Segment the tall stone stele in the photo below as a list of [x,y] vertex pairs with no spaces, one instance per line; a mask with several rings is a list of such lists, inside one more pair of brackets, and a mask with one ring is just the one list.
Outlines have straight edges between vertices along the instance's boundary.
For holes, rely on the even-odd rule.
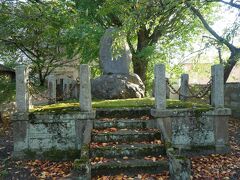
[[100,42],[100,65],[103,75],[93,80],[92,81],[92,92],[93,98],[100,99],[118,99],[135,98],[139,98],[144,97],[145,87],[143,83],[137,74],[130,73],[130,66],[132,59],[132,55],[129,47],[125,39],[122,47],[118,49],[118,53],[114,56],[113,49],[114,37],[114,33],[117,29],[111,28],[107,29]]
[[130,49],[127,43],[124,43],[124,45],[120,51],[119,55],[116,55],[116,57],[114,57],[113,52],[113,45],[114,37],[113,37],[115,29],[113,28],[108,28],[105,33],[101,39],[100,44],[100,65],[104,75],[109,74],[129,74],[129,67],[131,62],[132,56]]

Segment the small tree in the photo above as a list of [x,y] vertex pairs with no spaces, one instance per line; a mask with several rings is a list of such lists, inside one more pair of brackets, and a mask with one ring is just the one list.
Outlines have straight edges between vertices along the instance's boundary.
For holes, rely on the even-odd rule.
[[[226,30],[226,31],[223,35],[219,35],[209,24],[200,11],[196,7],[195,8],[193,3],[187,2],[186,4],[193,13],[196,17],[197,16],[207,31],[212,35],[212,39],[218,44],[219,57],[220,63],[224,63],[224,82],[226,82],[233,68],[239,60],[240,58],[240,49],[239,44],[234,45],[233,41],[233,38],[240,35],[238,32],[239,32],[240,24],[240,18],[237,18],[234,24],[231,28]],[[220,0],[216,1],[209,1],[212,2],[221,2],[228,5],[232,6],[232,7],[240,9],[240,4],[232,0],[230,1],[223,1]],[[221,49],[223,48],[225,47],[229,50],[230,54],[229,58],[228,59],[224,61],[221,56]]]
[[74,46],[72,46],[73,42],[68,37],[67,33],[73,26],[77,18],[76,14],[71,3],[62,1],[53,1],[49,2],[37,1],[27,1],[25,2],[14,2],[16,3],[2,2],[0,5],[0,45],[1,51],[5,52],[2,56],[7,54],[6,52],[11,52],[17,54],[23,54],[27,57],[23,63],[30,64],[33,72],[38,74],[40,83],[42,86],[46,78],[55,68],[71,62],[74,54]]

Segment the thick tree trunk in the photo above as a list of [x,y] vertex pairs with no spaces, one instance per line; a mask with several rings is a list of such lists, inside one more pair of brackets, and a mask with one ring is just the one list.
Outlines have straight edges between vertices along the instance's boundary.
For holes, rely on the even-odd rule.
[[138,38],[138,40],[136,54],[133,54],[132,61],[133,61],[133,65],[134,73],[136,73],[140,77],[144,84],[145,84],[146,80],[146,75],[148,63],[148,61],[143,58],[139,57],[137,53],[141,52],[141,51],[149,45],[149,43],[151,40],[149,37],[149,33],[146,29],[145,27],[142,27],[137,34]]
[[133,67],[134,73],[138,75],[140,77],[144,84],[145,84],[146,79],[146,75],[148,62],[138,57],[133,55],[132,59],[133,63]]
[[227,63],[224,68],[224,83],[226,83],[229,77],[232,70],[236,64],[240,57],[240,49],[236,49],[236,52],[232,52],[230,57],[229,58],[228,62]]

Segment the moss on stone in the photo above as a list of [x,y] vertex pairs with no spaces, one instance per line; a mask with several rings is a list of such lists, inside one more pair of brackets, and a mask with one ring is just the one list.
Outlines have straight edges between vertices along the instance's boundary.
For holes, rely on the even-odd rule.
[[29,149],[25,149],[24,152],[25,158],[30,159],[35,159],[37,155],[36,151]]
[[200,152],[206,150],[215,150],[215,146],[213,145],[206,145],[202,146],[191,146],[191,149],[190,147],[189,151]]
[[206,106],[208,107],[201,107],[194,109],[193,110],[193,116],[197,118],[199,118],[205,113],[208,111],[213,110],[213,107],[212,107]]
[[57,161],[61,160],[66,159],[72,160],[80,157],[80,151],[75,149],[61,150],[54,147],[50,149],[44,152],[43,151],[43,155],[44,159],[53,160],[53,161]]
[[[129,99],[125,99],[107,100],[103,100],[93,101],[92,106],[97,109],[98,108],[131,108],[150,107],[154,107],[154,98],[133,98]],[[78,111],[80,110],[79,108],[80,106],[78,102],[62,102],[64,103],[60,103],[49,105],[41,106],[37,106],[30,110],[30,112],[44,112],[61,113],[65,113]],[[198,103],[187,101],[171,100],[167,100],[167,106],[169,109],[176,108],[208,108],[212,106],[206,104]]]
[[166,142],[164,143],[166,148],[167,149],[172,148],[172,143],[170,142]]
[[73,164],[73,168],[76,170],[84,171],[85,170],[87,165],[89,162],[89,157],[85,156],[83,156],[79,159],[75,159]]

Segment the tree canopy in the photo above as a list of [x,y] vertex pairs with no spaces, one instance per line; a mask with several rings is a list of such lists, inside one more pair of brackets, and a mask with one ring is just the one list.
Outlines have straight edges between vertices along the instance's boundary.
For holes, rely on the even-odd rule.
[[4,2],[0,4],[0,22],[1,26],[0,31],[0,38],[1,46],[2,56],[13,54],[23,55],[27,58],[21,58],[19,61],[30,64],[33,71],[38,74],[41,83],[42,85],[47,75],[49,75],[55,68],[69,62],[69,58],[67,58],[75,48],[72,45],[72,40],[68,36],[68,31],[72,29],[75,21],[78,16],[74,9],[73,3],[58,1],[40,2],[28,1],[26,2],[17,2],[13,3],[9,2]]
[[[138,74],[142,80],[146,83],[148,67],[151,67],[151,62],[156,62],[156,58],[162,62],[167,62],[171,55],[171,48],[185,49],[193,38],[199,31],[199,24],[188,9],[183,1],[170,1],[148,0],[140,0],[142,1],[134,0],[130,1],[112,0],[93,1],[90,4],[88,0],[84,0],[76,2],[77,7],[81,13],[81,17],[87,19],[88,23],[93,24],[104,29],[111,27],[117,27],[119,31],[116,34],[116,46],[122,41],[122,36],[127,37],[127,41],[130,47],[133,58],[133,67],[134,73]],[[211,9],[211,5],[201,8],[210,15]],[[196,4],[197,8],[203,5],[202,4],[199,0]],[[160,50],[161,51],[156,51],[156,44]]]
[[[231,44],[231,40],[236,35],[239,28],[239,20],[222,36],[217,34],[210,26],[214,21],[214,13],[213,8],[221,4],[230,6],[234,8],[239,8],[239,1],[215,0],[195,1],[129,0],[125,1],[119,0],[111,0],[89,1],[90,0],[72,1],[64,0],[60,1],[50,0],[52,1],[30,0],[28,1],[11,3],[3,2],[0,6],[0,21],[1,25],[0,32],[0,46],[1,56],[13,55],[15,52],[17,58],[19,53],[24,54],[32,65],[33,71],[38,73],[41,83],[45,80],[46,76],[54,70],[55,68],[71,61],[76,57],[83,62],[98,61],[99,45],[100,39],[104,32],[107,28],[114,27],[118,29],[116,36],[114,49],[116,49],[121,42],[123,36],[126,38],[131,50],[133,57],[133,69],[134,73],[138,74],[145,83],[149,80],[150,74],[148,70],[157,62],[170,62],[173,54],[189,48],[191,42],[195,40],[196,35],[202,33],[204,27],[209,32],[213,40],[224,46],[229,47],[230,52],[238,52],[238,46]],[[230,62],[236,62],[238,55],[234,54],[234,60],[227,60],[225,64],[225,79],[227,79],[227,74],[235,64]]]

